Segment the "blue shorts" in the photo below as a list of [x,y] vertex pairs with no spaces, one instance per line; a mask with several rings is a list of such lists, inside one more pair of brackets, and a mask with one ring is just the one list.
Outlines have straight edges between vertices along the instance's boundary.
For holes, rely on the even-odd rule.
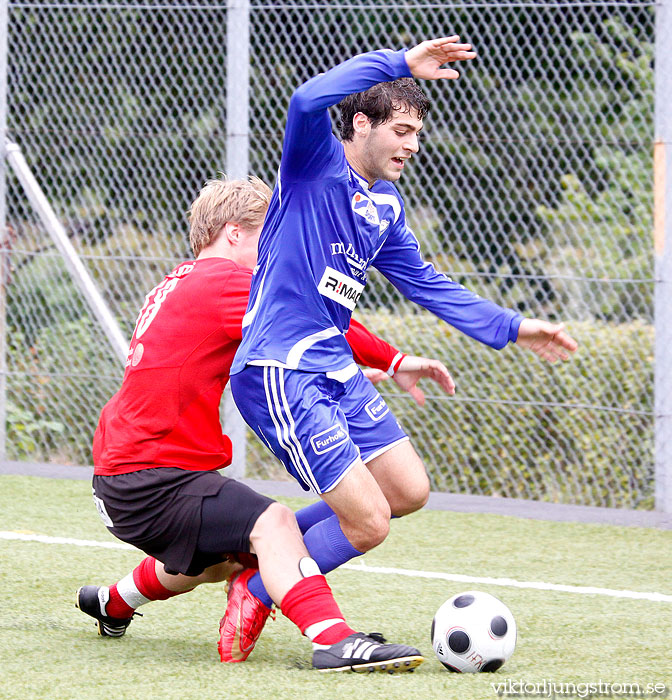
[[230,384],[237,407],[247,423],[304,489],[320,494],[332,490],[360,458],[367,462],[408,438],[371,382],[359,371],[344,383],[320,374],[269,366],[247,365],[243,371],[231,377]]

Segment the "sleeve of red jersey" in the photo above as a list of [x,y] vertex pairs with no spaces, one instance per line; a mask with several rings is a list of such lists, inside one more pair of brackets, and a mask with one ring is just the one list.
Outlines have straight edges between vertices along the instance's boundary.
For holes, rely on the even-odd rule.
[[251,284],[252,274],[251,270],[240,268],[233,271],[225,282],[222,295],[223,301],[223,327],[231,339],[238,340],[242,339],[242,321],[247,309]]
[[405,355],[388,343],[372,333],[355,319],[351,319],[350,326],[345,336],[352,350],[355,361],[359,364],[382,370],[391,375],[395,373]]

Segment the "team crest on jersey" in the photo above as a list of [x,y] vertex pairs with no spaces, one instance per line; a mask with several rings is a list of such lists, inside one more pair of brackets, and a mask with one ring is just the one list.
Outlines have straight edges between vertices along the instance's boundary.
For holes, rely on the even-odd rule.
[[357,191],[352,198],[352,207],[353,211],[363,217],[370,223],[376,225],[380,225],[380,222],[377,209],[373,202],[361,193]]
[[380,222],[379,231],[379,236],[383,234],[389,226],[390,222],[388,219],[384,219]]

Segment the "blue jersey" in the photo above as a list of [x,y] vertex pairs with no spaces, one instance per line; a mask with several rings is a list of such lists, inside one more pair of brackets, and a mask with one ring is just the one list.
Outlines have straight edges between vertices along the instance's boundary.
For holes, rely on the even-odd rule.
[[353,311],[365,287],[371,264],[407,297],[466,334],[497,349],[516,339],[521,316],[482,298],[442,274],[422,259],[416,238],[407,225],[402,197],[390,181],[377,181],[372,187],[348,165],[343,146],[332,133],[328,109],[350,94],[366,90],[376,84],[411,75],[403,53],[383,50],[357,56],[299,86],[290,102],[278,179],[260,238],[258,264],[254,272],[248,308],[243,323],[243,338],[230,373],[238,373],[248,364],[278,366],[312,372],[347,371],[353,364],[352,353],[344,337]]

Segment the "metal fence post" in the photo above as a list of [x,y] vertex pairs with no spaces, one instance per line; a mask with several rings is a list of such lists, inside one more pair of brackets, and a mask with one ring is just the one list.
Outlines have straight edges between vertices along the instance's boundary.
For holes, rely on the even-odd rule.
[[226,171],[229,178],[244,178],[248,176],[249,168],[249,41],[250,6],[249,0],[229,0],[227,16],[226,83]]
[[672,0],[660,0],[656,8],[655,77],[654,207],[655,287],[655,508],[661,511],[672,513],[672,100],[672,45],[670,41],[672,34]]
[[[226,173],[229,178],[244,178],[248,176],[249,168],[249,39],[250,5],[249,0],[229,0],[227,6],[226,101]],[[233,442],[233,461],[227,472],[231,476],[241,479],[245,474],[246,450],[246,425],[238,411],[228,386],[224,396],[224,419],[225,431]]]
[[129,341],[123,335],[117,322],[71,243],[66,232],[29,167],[18,145],[7,140],[5,147],[6,159],[12,167],[37,215],[63,257],[65,265],[101,327],[118,359],[124,364],[128,354]]
[[8,57],[7,53],[8,39],[8,0],[0,0],[0,146],[3,150],[3,156],[0,160],[0,460],[6,459],[7,381],[7,373],[6,310],[7,257],[5,245],[9,240],[9,234],[7,226],[6,203],[6,175],[7,165],[5,153],[5,145],[7,130],[7,77]]

